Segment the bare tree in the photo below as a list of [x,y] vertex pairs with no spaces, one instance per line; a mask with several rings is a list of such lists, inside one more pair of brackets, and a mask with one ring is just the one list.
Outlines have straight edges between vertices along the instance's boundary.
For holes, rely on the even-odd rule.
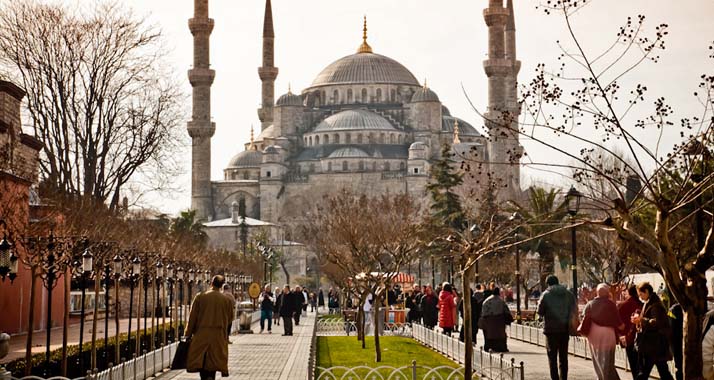
[[123,188],[131,181],[145,181],[149,188],[163,188],[179,169],[174,154],[181,143],[182,130],[178,128],[183,116],[181,104],[185,98],[165,62],[161,33],[122,8],[118,2],[98,2],[87,8],[74,8],[56,3],[45,4],[32,0],[4,2],[0,10],[0,63],[9,76],[19,78],[27,92],[27,121],[36,136],[44,145],[40,166],[45,186],[69,194],[108,203],[113,210],[119,205]]

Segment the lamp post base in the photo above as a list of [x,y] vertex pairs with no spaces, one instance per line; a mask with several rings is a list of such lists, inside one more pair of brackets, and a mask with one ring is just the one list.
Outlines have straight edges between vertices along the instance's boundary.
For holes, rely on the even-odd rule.
[[11,372],[7,371],[4,366],[0,366],[0,380],[10,380],[11,378]]

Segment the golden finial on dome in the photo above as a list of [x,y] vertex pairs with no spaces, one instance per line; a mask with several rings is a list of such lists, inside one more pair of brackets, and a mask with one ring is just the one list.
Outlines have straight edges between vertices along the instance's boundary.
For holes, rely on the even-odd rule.
[[249,150],[257,150],[257,146],[254,143],[254,129],[253,125],[251,125],[250,136],[250,141]]
[[292,94],[291,88],[291,84],[289,81],[288,88],[288,94]]
[[428,87],[427,78],[425,78],[423,87],[425,91],[427,88],[428,90]]
[[454,126],[454,133],[453,144],[460,144],[461,142],[459,136],[459,126],[458,119],[455,119]]
[[365,14],[364,18],[363,37],[363,42],[359,48],[357,53],[371,53],[373,52],[371,47],[367,42],[367,18]]

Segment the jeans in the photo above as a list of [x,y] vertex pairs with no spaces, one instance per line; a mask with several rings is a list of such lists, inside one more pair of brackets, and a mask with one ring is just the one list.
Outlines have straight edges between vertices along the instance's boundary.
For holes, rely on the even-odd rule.
[[628,362],[632,375],[633,380],[636,380],[639,370],[639,359],[638,354],[633,345],[626,346],[626,351]]
[[264,329],[264,323],[266,319],[268,322],[268,331],[272,331],[272,323],[273,319],[272,317],[273,311],[271,310],[261,310],[260,327],[262,332]]
[[292,335],[293,331],[293,328],[292,321],[291,317],[283,317],[283,324],[284,334],[287,335]]
[[551,380],[566,380],[568,373],[568,352],[569,334],[567,333],[547,334],[546,348],[548,359]]
[[673,380],[673,377],[669,371],[668,365],[667,361],[656,361],[652,358],[644,355],[640,355],[640,368],[638,376],[635,378],[638,380],[647,380],[650,378],[650,374],[654,366],[656,366],[661,380]]

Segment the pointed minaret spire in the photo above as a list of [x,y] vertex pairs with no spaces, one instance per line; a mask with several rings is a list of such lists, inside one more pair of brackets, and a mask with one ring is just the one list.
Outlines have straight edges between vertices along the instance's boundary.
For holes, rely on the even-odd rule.
[[253,125],[251,125],[250,136],[250,141],[249,150],[257,150],[257,147],[254,142],[254,129]]
[[267,129],[273,122],[274,88],[275,81],[278,75],[278,68],[274,67],[274,41],[275,37],[274,33],[271,0],[266,0],[263,30],[263,64],[258,70],[260,78],[262,82],[262,95],[261,99],[262,103],[261,107],[258,111],[259,118],[261,122],[261,130]]
[[209,7],[208,0],[194,0],[194,17],[189,20],[189,28],[193,36],[193,66],[188,73],[189,81],[192,87],[192,118],[187,127],[188,133],[192,140],[192,168],[191,209],[195,210],[197,220],[210,220],[213,216],[212,192],[210,175],[211,171],[211,139],[215,132],[215,125],[211,120],[211,87],[215,77],[215,71],[210,68],[210,36],[214,27],[214,20],[209,17]]
[[458,119],[455,119],[454,123],[453,138],[453,144],[459,144],[461,143],[460,136],[459,124]]
[[358,50],[358,53],[372,53],[373,51],[371,47],[368,43],[367,40],[368,36],[367,19],[366,15],[364,16],[363,33],[363,42],[360,46]]

